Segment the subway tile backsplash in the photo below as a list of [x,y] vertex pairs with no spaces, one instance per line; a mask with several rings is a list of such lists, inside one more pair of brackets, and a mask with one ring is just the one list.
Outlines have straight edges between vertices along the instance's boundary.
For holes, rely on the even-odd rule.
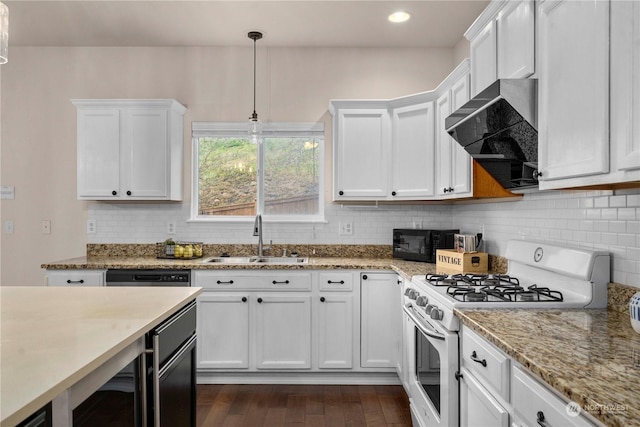
[[[485,250],[493,255],[504,255],[507,241],[511,239],[530,239],[565,245],[610,251],[612,255],[612,281],[640,288],[640,190],[621,190],[617,191],[557,191],[525,194],[521,200],[515,201],[447,205],[351,206],[330,203],[326,206],[324,223],[264,223],[264,242],[299,244],[391,244],[392,228],[460,228],[463,232],[476,233],[484,230],[486,243]],[[226,243],[249,244],[256,243],[256,238],[252,235],[253,219],[241,222],[208,223],[188,221],[190,209],[188,204],[164,204],[98,203],[90,204],[88,218],[97,220],[96,234],[88,234],[88,243],[151,243],[161,241],[169,237],[180,240],[194,240],[209,243]],[[353,222],[353,235],[343,236],[338,233],[339,223],[346,220]],[[176,221],[176,235],[166,234],[168,221]]]

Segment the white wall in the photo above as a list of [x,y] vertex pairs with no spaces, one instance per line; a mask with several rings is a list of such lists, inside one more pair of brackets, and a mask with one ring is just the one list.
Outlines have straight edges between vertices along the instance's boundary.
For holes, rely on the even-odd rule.
[[[137,223],[136,207],[125,205],[94,204],[76,200],[76,110],[68,100],[72,98],[174,98],[189,107],[185,117],[185,161],[184,186],[185,202],[189,202],[189,161],[191,153],[190,124],[193,120],[246,121],[252,110],[252,48],[212,48],[206,47],[160,48],[12,47],[10,62],[2,66],[1,128],[1,184],[15,186],[16,200],[2,200],[1,220],[14,220],[15,231],[12,235],[2,234],[1,284],[6,285],[38,285],[43,283],[43,273],[39,267],[41,263],[84,255],[87,241],[85,227],[89,209],[113,209],[128,212],[124,221]],[[325,121],[329,129],[328,101],[333,98],[391,98],[432,89],[454,68],[450,49],[338,49],[258,48],[257,110],[261,119],[269,121]],[[152,209],[161,217],[164,210],[183,209],[180,205],[166,204]],[[41,234],[41,220],[51,220],[51,234]],[[333,221],[325,227],[338,229]],[[98,230],[105,229],[99,220]]]

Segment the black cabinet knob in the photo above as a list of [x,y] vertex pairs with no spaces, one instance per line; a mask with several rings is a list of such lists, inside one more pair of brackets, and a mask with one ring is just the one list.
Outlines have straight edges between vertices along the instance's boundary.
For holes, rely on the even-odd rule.
[[262,303],[263,302],[262,298],[258,298],[257,301],[258,303]]
[[344,195],[344,191],[341,190],[337,193],[341,196]]
[[454,192],[454,188],[450,187],[449,186],[449,190],[448,188],[449,192]]
[[368,277],[366,274],[362,276],[363,281],[364,280],[367,280],[368,278]]
[[446,193],[448,193],[448,188],[443,188],[443,192]]
[[242,302],[247,302],[247,298],[246,297],[242,297]]
[[546,427],[545,418],[544,414],[542,411],[538,411],[537,414],[537,424],[542,427]]
[[325,302],[326,301],[325,297],[321,297],[320,300],[321,302]]
[[391,195],[394,196],[396,196],[397,192],[396,194],[396,191],[392,191]]
[[112,193],[113,196],[116,196],[117,195],[117,191],[113,190]]
[[127,191],[126,193],[129,197],[130,195],[131,197],[132,193],[131,191]]

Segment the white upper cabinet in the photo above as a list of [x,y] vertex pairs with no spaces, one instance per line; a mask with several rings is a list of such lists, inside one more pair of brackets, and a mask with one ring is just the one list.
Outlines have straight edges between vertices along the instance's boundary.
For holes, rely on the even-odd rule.
[[334,181],[334,200],[377,200],[387,198],[388,192],[390,163],[389,162],[391,134],[390,129],[390,119],[388,109],[371,106],[364,105],[342,106],[335,107],[334,122],[334,143],[333,147]]
[[495,1],[490,4],[464,35],[470,42],[471,66],[471,97],[476,95],[497,79],[502,78],[525,78],[535,73],[535,10],[532,0],[515,0],[506,2]]
[[506,5],[498,14],[497,21],[497,78],[525,78],[531,76],[535,71],[535,9],[533,0],[508,1]]
[[174,100],[97,100],[71,100],[77,108],[77,166],[78,170],[77,183],[78,199],[93,200],[182,200],[183,122],[183,116],[186,108]]
[[471,70],[471,84],[472,96],[476,95],[492,83],[497,79],[497,41],[496,24],[493,20],[488,22],[482,31],[475,37],[470,42]]
[[[539,3],[539,40],[540,46],[538,66],[539,86],[539,158],[540,188],[562,188],[572,185],[565,179],[609,173],[609,2],[601,0],[569,1],[547,1]],[[575,184],[583,184],[589,181],[583,180]]]
[[434,133],[434,102],[430,101],[392,109],[392,127],[393,133],[391,153],[392,168],[391,195],[394,200],[427,198],[434,195],[435,175],[432,168],[424,167],[428,163],[432,163],[435,154]]
[[611,125],[610,134],[612,150],[612,173],[615,177],[612,181],[616,182],[635,181],[640,180],[640,2],[634,1],[613,1],[611,5],[611,89]]
[[[472,196],[472,157],[445,131],[445,119],[469,100],[469,69],[468,60],[464,61],[440,87],[442,94],[436,102],[437,129],[436,194],[439,198],[459,198]],[[457,79],[450,83],[451,77]]]

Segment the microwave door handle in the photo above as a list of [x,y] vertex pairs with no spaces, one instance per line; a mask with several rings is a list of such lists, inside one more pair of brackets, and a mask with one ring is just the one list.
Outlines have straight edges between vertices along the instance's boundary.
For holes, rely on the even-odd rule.
[[404,312],[408,315],[419,330],[425,335],[435,339],[441,340],[445,340],[445,336],[439,333],[429,325],[424,323],[414,314],[413,306],[409,303],[403,306]]

